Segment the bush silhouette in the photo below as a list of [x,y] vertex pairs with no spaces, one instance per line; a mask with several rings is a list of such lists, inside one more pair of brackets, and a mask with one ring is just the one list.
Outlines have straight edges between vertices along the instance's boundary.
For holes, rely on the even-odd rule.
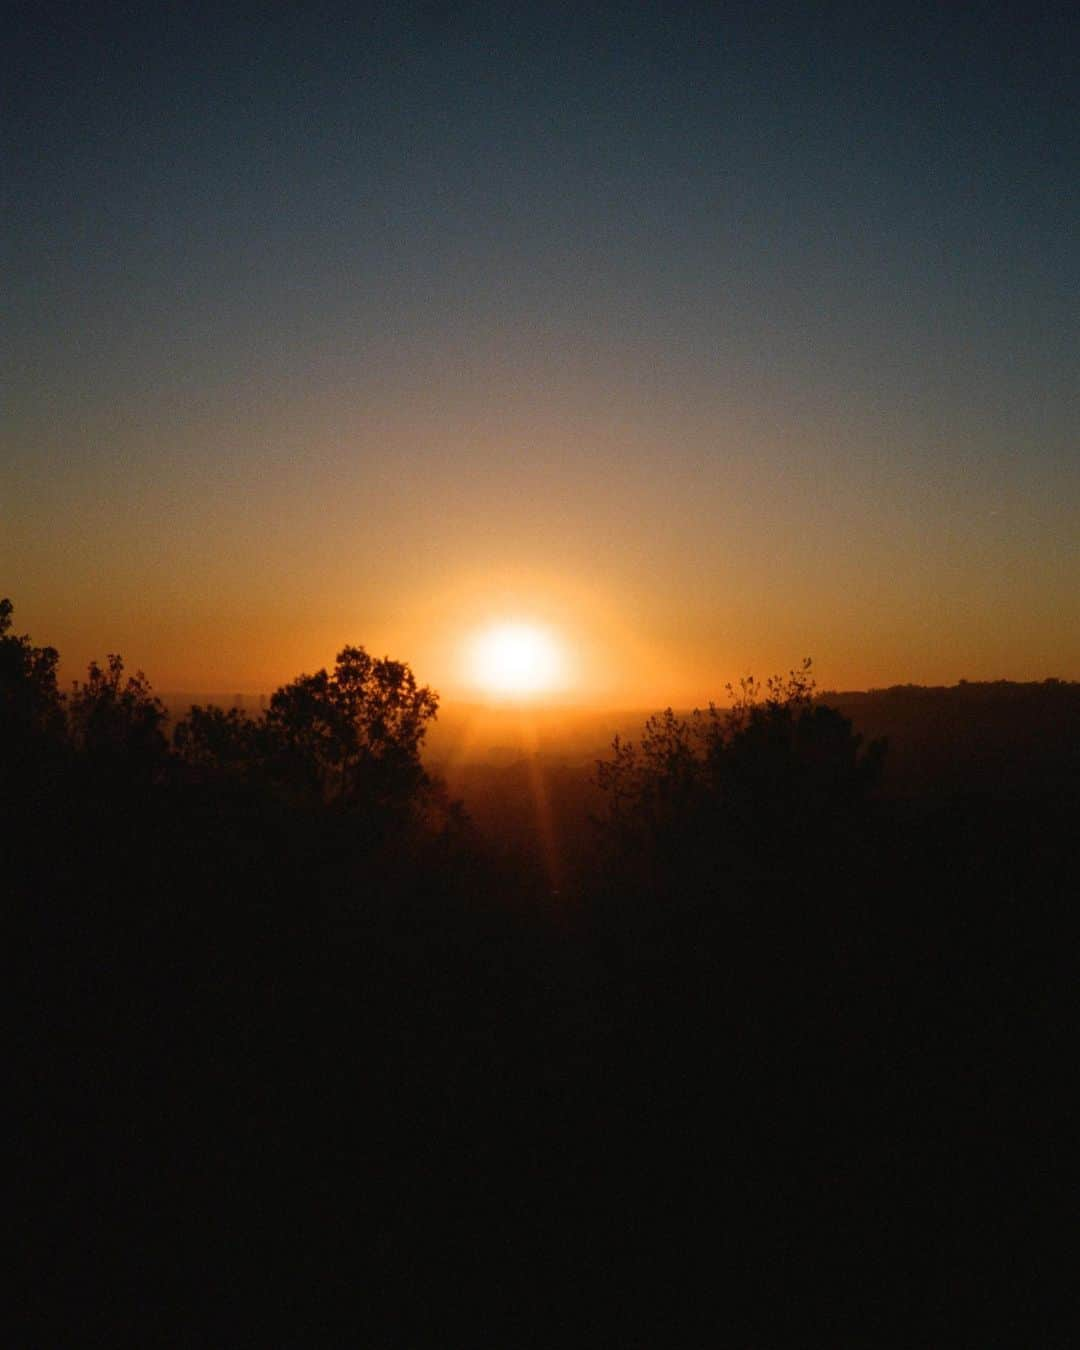
[[404,662],[373,658],[360,646],[347,646],[339,652],[333,670],[302,675],[273,693],[265,716],[254,722],[236,710],[195,707],[176,729],[174,744],[181,758],[198,776],[242,777],[274,784],[297,800],[347,810],[357,809],[401,811],[410,807],[430,784],[419,755],[428,723],[437,715],[438,697],[428,686],[419,685],[410,667]]
[[105,668],[91,661],[85,682],[75,682],[68,706],[69,724],[74,747],[102,770],[133,783],[144,783],[164,770],[168,748],[164,730],[167,714],[141,670],[125,678],[123,659],[117,654],[109,654]]
[[226,710],[219,707],[193,705],[188,716],[177,724],[173,739],[174,749],[196,776],[206,778],[222,777],[250,778],[265,757],[265,724],[249,718],[237,707]]
[[881,773],[885,744],[878,741],[865,748],[848,718],[815,700],[809,658],[799,670],[758,683],[751,675],[728,691],[732,706],[722,711],[713,704],[682,719],[670,708],[646,721],[639,743],[614,740],[612,757],[597,764],[597,783],[607,796],[607,810],[602,825],[615,871],[638,888],[642,883],[662,889],[736,888],[758,882],[790,882],[851,859],[857,852],[866,809]]
[[64,730],[63,700],[57,685],[58,651],[52,647],[34,647],[28,635],[16,636],[11,633],[13,605],[10,599],[0,599],[0,758],[9,770],[17,763],[22,765],[30,751],[62,738]]
[[390,805],[403,805],[426,780],[420,760],[420,749],[428,722],[436,716],[439,699],[429,687],[418,685],[411,668],[403,662],[373,658],[361,647],[347,646],[338,654],[332,674],[323,669],[312,675],[303,675],[274,693],[265,720],[275,763],[291,780],[305,783],[320,792],[324,800],[344,806],[375,802]]

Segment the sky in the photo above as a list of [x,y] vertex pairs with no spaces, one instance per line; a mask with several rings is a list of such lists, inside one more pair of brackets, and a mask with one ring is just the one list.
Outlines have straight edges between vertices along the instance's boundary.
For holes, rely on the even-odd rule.
[[3,415],[0,448],[0,592],[15,600],[15,628],[60,648],[67,677],[114,650],[162,689],[261,691],[328,662],[347,641],[406,660],[449,698],[470,696],[462,648],[489,621],[540,622],[562,642],[575,676],[560,696],[586,705],[705,701],[745,671],[785,670],[809,654],[825,687],[1080,676],[1080,470],[1078,334],[1080,283],[1080,25],[1067,5],[550,4],[54,5],[11,6],[2,48]]

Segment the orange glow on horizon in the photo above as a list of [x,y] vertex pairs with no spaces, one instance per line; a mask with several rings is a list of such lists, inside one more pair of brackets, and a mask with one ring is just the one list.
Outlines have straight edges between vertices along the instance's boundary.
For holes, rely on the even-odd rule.
[[368,632],[368,649],[404,655],[420,678],[438,690],[445,706],[484,705],[496,710],[526,703],[530,710],[643,706],[658,699],[682,698],[688,680],[685,660],[662,641],[649,637],[633,608],[603,588],[552,570],[521,567],[495,574],[480,570],[460,573],[443,587],[421,598],[391,624],[375,625]]

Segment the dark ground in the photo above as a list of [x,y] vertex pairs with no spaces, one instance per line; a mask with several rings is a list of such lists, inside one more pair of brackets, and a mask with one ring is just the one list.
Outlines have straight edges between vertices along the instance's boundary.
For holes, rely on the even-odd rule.
[[[909,691],[864,707],[847,695],[837,702],[871,733],[891,735],[887,774],[856,851],[722,887],[714,874],[676,892],[613,884],[580,814],[589,790],[576,770],[548,771],[548,792],[574,876],[557,898],[547,893],[544,851],[512,848],[533,800],[525,766],[503,766],[485,786],[484,836],[410,846],[277,800],[159,784],[150,789],[79,773],[8,802],[5,869],[19,926],[16,1039],[31,1087],[16,1171],[35,1219],[23,1244],[31,1265],[19,1298],[40,1343],[96,1343],[108,1322],[139,1342],[219,1343],[228,1324],[248,1343],[740,1345],[1062,1345],[1069,1282],[1055,1270],[1051,1224],[1073,1138],[1066,1109],[1073,1066],[1078,794],[1077,690],[994,700]],[[500,798],[510,823],[501,844],[490,820]]]

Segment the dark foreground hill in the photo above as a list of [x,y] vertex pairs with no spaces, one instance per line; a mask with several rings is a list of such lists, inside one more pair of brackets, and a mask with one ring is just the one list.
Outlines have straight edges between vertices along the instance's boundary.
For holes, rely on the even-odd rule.
[[957,794],[975,794],[1003,799],[1035,798],[1074,793],[1080,776],[1080,683],[1050,680],[1037,683],[996,682],[964,683],[949,687],[898,686],[865,692],[825,693],[820,698],[846,715],[867,738],[886,737],[889,743],[888,770],[882,787],[889,796],[931,796],[938,799]]
[[[1025,771],[979,785],[978,775],[889,796],[889,746],[878,788],[841,712],[820,714],[798,697],[704,746],[714,757],[687,765],[676,726],[660,723],[628,813],[593,835],[572,894],[537,886],[536,858],[489,846],[420,778],[346,776],[335,760],[326,801],[317,774],[326,739],[283,741],[216,714],[191,723],[185,758],[158,741],[149,693],[100,678],[84,692],[72,741],[52,700],[7,699],[3,878],[18,951],[15,1038],[26,1085],[16,1169],[31,1222],[18,1230],[29,1265],[18,1298],[37,1343],[473,1345],[1061,1344],[1055,1207],[1071,1139],[1066,1113],[1077,876],[1075,692],[1042,694],[1001,739]],[[864,708],[897,742],[908,725],[927,765],[958,720],[904,721],[913,696]],[[335,684],[342,672],[283,690],[281,736]],[[8,690],[48,689],[48,652],[5,647],[17,668]],[[1057,737],[1020,734],[1045,723],[1047,699],[1062,699]],[[545,786],[549,807],[563,789],[553,773]]]

